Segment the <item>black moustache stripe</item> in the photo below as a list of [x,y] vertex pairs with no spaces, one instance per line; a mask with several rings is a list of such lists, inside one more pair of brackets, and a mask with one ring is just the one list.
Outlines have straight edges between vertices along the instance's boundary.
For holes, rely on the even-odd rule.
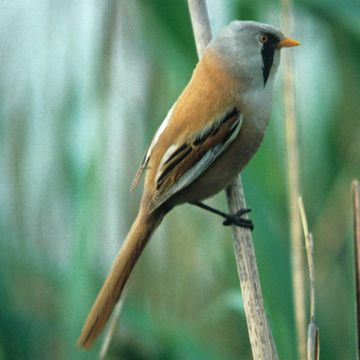
[[269,38],[267,42],[263,44],[261,51],[261,53],[263,61],[263,71],[264,87],[266,84],[273,64],[274,55],[276,48],[277,44],[279,43],[279,39],[275,36],[271,34],[267,34],[265,35]]

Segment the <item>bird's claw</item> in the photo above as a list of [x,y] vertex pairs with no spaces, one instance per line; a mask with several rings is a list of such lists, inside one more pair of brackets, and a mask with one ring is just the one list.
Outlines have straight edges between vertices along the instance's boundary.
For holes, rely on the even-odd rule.
[[245,209],[241,209],[234,214],[229,214],[225,220],[223,221],[223,225],[226,226],[234,225],[252,230],[254,229],[254,225],[252,221],[248,219],[242,218],[243,215],[248,213],[252,210],[248,208],[243,208]]

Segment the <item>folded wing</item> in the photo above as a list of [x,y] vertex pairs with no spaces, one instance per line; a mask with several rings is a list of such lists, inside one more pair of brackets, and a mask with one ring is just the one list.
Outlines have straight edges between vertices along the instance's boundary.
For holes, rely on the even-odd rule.
[[215,160],[220,154],[224,152],[236,137],[240,130],[242,122],[242,117],[238,109],[233,108],[227,112],[223,116],[201,132],[197,133],[194,137],[181,144],[174,144],[166,151],[160,163],[156,178],[156,189],[153,200],[152,211],[156,209],[168,199],[191,183],[203,173]]

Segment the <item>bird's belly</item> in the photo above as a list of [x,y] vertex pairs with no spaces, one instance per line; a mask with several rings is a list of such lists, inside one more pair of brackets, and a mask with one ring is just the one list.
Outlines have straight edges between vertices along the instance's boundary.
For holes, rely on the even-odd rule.
[[205,199],[214,195],[228,186],[240,172],[244,167],[258,148],[262,140],[265,128],[261,128],[253,125],[260,122],[247,121],[244,118],[244,122],[238,136],[225,152],[218,157],[211,166],[188,187],[182,190],[171,199],[171,205],[174,206],[186,202],[192,202]]

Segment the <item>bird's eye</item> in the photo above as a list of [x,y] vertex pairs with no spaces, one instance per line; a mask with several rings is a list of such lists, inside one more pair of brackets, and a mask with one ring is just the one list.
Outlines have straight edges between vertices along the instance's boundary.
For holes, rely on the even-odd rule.
[[261,34],[259,38],[260,42],[264,44],[264,43],[268,42],[268,36],[264,34]]

